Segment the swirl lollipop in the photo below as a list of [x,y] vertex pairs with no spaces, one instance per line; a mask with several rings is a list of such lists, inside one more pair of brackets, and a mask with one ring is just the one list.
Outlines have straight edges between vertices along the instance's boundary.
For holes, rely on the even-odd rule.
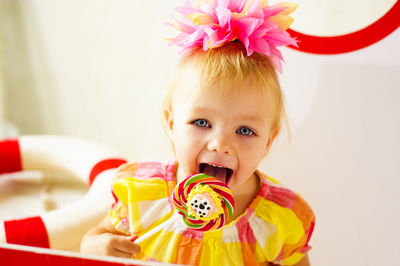
[[173,195],[173,202],[174,206],[183,217],[185,224],[193,229],[203,231],[214,230],[224,226],[232,215],[234,210],[234,200],[231,191],[224,182],[221,181],[214,177],[209,176],[205,174],[196,174],[188,177],[176,185]]

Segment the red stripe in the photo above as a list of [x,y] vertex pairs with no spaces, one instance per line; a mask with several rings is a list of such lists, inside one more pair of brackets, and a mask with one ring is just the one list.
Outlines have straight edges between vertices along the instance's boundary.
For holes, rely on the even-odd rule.
[[20,150],[19,143],[17,139],[5,139],[7,140],[0,141],[0,174],[20,171],[22,170],[22,166]]
[[294,206],[299,198],[299,197],[296,193],[289,189],[283,187],[279,187],[272,185],[270,185],[266,194],[264,197],[268,200],[273,202],[281,206],[286,208],[293,209]]
[[115,159],[106,159],[99,162],[93,167],[90,173],[89,178],[89,185],[91,185],[97,176],[104,171],[115,168],[117,168],[122,164],[126,163],[127,161],[123,159],[113,158]]
[[309,241],[314,230],[315,222],[312,222],[310,226],[310,227],[306,233],[307,233],[307,241],[305,245],[308,246]]
[[4,222],[4,226],[6,235],[6,239],[7,243],[33,246],[46,248],[50,247],[46,228],[41,218],[39,216],[35,217],[31,217],[23,219],[6,221]]
[[238,235],[240,242],[245,243],[252,244],[256,244],[257,242],[257,240],[251,227],[248,222],[242,223],[237,222],[235,226],[238,232]]
[[115,194],[113,190],[111,190],[112,195],[114,199],[114,203],[117,203],[119,200],[117,196]]
[[291,36],[296,38],[299,42],[298,47],[290,46],[288,47],[305,52],[319,54],[337,54],[349,52],[361,49],[377,42],[389,35],[400,26],[400,1],[397,1],[385,15],[372,24],[358,31],[343,35],[325,37],[309,35],[289,29],[288,31]]

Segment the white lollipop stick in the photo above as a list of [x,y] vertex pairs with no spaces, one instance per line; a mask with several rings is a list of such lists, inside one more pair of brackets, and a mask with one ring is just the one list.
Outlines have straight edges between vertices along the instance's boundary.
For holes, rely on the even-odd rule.
[[142,242],[151,236],[155,234],[163,229],[167,228],[170,224],[176,223],[177,221],[181,220],[181,217],[178,215],[174,216],[173,216],[169,219],[152,229],[136,239],[133,243],[138,244]]

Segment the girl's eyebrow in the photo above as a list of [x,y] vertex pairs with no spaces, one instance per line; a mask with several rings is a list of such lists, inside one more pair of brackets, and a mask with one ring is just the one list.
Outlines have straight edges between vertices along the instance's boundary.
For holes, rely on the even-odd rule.
[[209,113],[213,114],[217,113],[217,111],[213,109],[208,107],[198,106],[194,106],[194,107],[190,109],[190,113],[195,113],[197,115],[201,114],[199,115],[206,114],[211,114]]
[[250,122],[251,123],[258,126],[265,126],[266,124],[266,122],[261,116],[257,115],[242,115],[237,118],[240,121],[244,121],[246,123]]
[[[239,121],[245,121],[245,122],[249,121],[260,124],[264,125],[266,121],[259,115],[247,114],[242,114],[244,115],[239,115],[238,117],[234,118]],[[200,106],[195,106],[191,111],[194,113],[198,114],[213,113],[217,113],[217,111],[212,108]]]
[[258,115],[242,115],[238,117],[240,118],[238,119],[243,120],[250,121],[259,122],[263,123],[263,119]]

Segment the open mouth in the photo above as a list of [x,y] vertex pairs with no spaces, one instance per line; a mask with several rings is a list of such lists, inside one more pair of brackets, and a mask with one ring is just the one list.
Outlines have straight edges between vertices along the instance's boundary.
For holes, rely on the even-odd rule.
[[205,163],[201,163],[199,167],[200,172],[217,178],[227,184],[233,173],[233,171],[232,169],[219,166],[217,166]]

